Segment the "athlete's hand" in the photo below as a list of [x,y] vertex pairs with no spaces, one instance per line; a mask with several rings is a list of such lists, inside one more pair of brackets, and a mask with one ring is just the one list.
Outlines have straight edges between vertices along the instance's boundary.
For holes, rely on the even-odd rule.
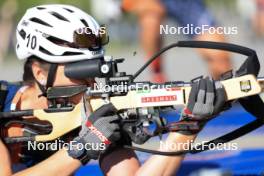
[[[102,106],[89,116],[87,120],[83,123],[81,132],[80,132],[78,137],[77,137],[72,141],[77,147],[70,148],[68,154],[74,158],[79,159],[83,161],[91,159],[98,159],[101,154],[104,153],[111,144],[119,140],[120,138],[119,116],[116,113],[116,108],[112,104],[108,104]],[[80,150],[77,145],[87,147],[81,150]]]
[[191,92],[190,93],[187,106],[184,110],[183,113],[189,117],[195,119],[200,120],[209,119],[218,114],[222,111],[227,100],[226,94],[224,89],[222,85],[219,81],[217,82],[216,82],[212,80],[207,77],[208,78],[202,79],[192,84]]
[[192,121],[197,121],[201,122],[200,124],[200,128],[202,128],[206,121],[210,120],[212,118],[217,115],[222,111],[224,110],[226,106],[225,106],[227,99],[225,91],[222,85],[219,81],[217,82],[216,82],[211,79],[207,78],[203,78],[198,81],[193,83],[192,86],[188,101],[187,107],[183,109],[181,120]]

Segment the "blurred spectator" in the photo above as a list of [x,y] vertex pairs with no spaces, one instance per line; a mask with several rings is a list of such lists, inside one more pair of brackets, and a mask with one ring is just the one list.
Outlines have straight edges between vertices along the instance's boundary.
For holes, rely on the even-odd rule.
[[256,12],[254,16],[252,21],[254,29],[255,29],[257,35],[264,37],[264,0],[255,0],[256,2]]
[[[205,25],[216,27],[216,23],[202,0],[195,0],[197,1],[189,0],[123,0],[122,7],[124,11],[133,13],[137,15],[141,29],[140,39],[143,47],[146,52],[146,57],[149,58],[154,54],[161,49],[162,41],[160,33],[160,26],[165,16],[166,15],[170,17],[183,27],[189,24],[193,24],[194,27],[199,27]],[[231,69],[231,64],[229,56],[226,52],[213,50],[203,49],[199,49],[200,53],[202,54],[209,65],[209,69],[211,73],[214,78],[218,79],[221,74]],[[162,61],[160,57],[158,60],[151,65],[153,74],[153,81],[158,82],[162,82],[166,81],[166,77],[164,74],[162,67]],[[212,34],[207,33],[200,35],[195,35],[190,34],[189,37],[195,40],[203,40],[212,41],[225,42],[224,35],[215,33],[216,34]]]
[[[120,19],[122,14],[120,6],[120,4],[119,0],[99,0],[101,1],[95,0],[91,0],[92,7],[91,10],[92,14],[96,16],[97,20],[98,20],[103,23],[108,23],[112,21]],[[103,9],[103,14],[102,12]]]
[[17,9],[17,4],[16,0],[7,0],[9,1],[5,1],[0,10],[0,62],[3,60],[6,55],[11,38],[11,35],[13,27],[13,22]]
[[[248,29],[252,30],[254,36],[259,37],[264,36],[264,0],[255,0],[251,1],[237,0],[237,5],[238,11],[242,18],[246,21],[247,25],[247,31]],[[252,28],[248,28],[249,25]]]

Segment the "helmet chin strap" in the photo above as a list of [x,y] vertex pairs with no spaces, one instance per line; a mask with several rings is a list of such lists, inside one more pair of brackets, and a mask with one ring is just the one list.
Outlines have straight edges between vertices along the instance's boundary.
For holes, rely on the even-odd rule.
[[40,97],[42,96],[46,97],[47,95],[47,93],[46,93],[49,87],[52,87],[54,82],[56,73],[58,66],[58,64],[52,63],[49,69],[48,73],[47,82],[46,86],[43,85],[38,82],[40,81],[37,81],[37,84],[42,93],[38,96]]

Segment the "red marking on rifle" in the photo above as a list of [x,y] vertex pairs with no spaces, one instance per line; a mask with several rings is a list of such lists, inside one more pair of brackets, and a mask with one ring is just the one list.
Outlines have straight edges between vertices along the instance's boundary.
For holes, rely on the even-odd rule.
[[158,96],[146,97],[142,97],[141,100],[142,103],[146,103],[157,102],[172,101],[176,101],[177,100],[177,96],[175,95],[170,95],[168,96]]
[[184,108],[184,110],[183,110],[185,114],[190,115],[192,115],[192,113],[188,108]]

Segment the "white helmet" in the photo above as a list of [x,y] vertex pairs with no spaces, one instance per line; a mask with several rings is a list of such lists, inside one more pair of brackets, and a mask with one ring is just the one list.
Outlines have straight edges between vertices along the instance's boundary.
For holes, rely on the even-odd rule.
[[[68,5],[56,5],[42,5],[28,9],[18,24],[16,34],[17,39],[16,52],[18,58],[22,60],[30,57],[31,56],[35,56],[51,63],[64,63],[96,58],[104,56],[104,51],[102,45],[107,43],[106,42],[102,42],[101,29],[99,25],[95,20],[95,19],[83,11],[75,7]],[[88,28],[90,33],[79,33],[78,30]]]

